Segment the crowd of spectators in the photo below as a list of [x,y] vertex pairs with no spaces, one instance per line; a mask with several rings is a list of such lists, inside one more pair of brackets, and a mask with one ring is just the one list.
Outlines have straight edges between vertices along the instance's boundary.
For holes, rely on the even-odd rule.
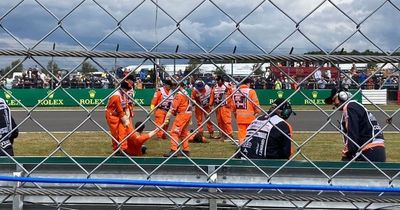
[[[363,83],[362,89],[397,88],[398,86],[398,76],[393,76],[385,77],[385,75],[368,73],[369,71],[352,69],[334,78],[330,70],[322,70],[317,69],[312,75],[306,78],[294,75],[287,75],[281,72],[273,72],[268,68],[260,75],[253,75],[249,77],[252,79],[252,88],[257,89],[296,89],[298,85],[305,89],[330,89],[338,84],[350,88],[357,88],[357,84]],[[1,85],[7,88],[54,88],[61,84],[62,88],[115,88],[118,83],[118,80],[123,78],[128,72],[119,67],[115,73],[95,72],[87,74],[73,73],[66,77],[67,71],[59,71],[55,74],[58,79],[52,79],[48,74],[44,73],[36,68],[30,68],[22,73],[13,75],[13,78],[5,79],[1,81]],[[166,73],[160,73],[156,75],[151,69],[143,69],[137,72],[135,89],[147,89],[162,85],[162,81],[168,76]],[[209,73],[207,74],[192,74],[184,81],[190,88],[197,79],[201,79],[211,86],[215,85],[214,74]],[[183,79],[189,72],[178,71],[174,78]],[[246,76],[241,76],[233,75],[232,78],[236,81],[241,81]],[[226,76],[227,80],[233,80]]]

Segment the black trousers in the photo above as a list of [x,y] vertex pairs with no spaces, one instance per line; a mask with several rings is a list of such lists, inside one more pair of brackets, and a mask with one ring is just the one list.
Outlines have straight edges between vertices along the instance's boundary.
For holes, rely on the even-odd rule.
[[[14,156],[13,149],[13,147],[11,146],[9,146],[4,149],[3,150],[8,154],[11,156]],[[7,156],[1,149],[0,151],[0,156]]]
[[[373,162],[385,162],[386,160],[386,158],[385,147],[380,146],[376,146],[368,149],[362,152],[366,158]],[[368,161],[362,156],[360,156],[355,160],[360,161]]]

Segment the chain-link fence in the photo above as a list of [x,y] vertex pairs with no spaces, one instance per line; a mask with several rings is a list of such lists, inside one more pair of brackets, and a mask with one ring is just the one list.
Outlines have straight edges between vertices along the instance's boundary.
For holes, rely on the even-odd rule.
[[[16,157],[6,154],[2,161],[1,205],[5,208],[109,209],[152,208],[348,208],[396,208],[399,202],[397,185],[399,172],[397,163],[375,163],[363,150],[384,131],[387,148],[387,160],[397,161],[396,145],[399,138],[398,105],[379,106],[373,98],[364,91],[368,83],[383,73],[388,74],[377,86],[381,90],[393,76],[398,78],[399,46],[389,35],[378,37],[371,32],[372,26],[397,34],[396,27],[382,29],[382,25],[388,24],[400,16],[400,4],[396,1],[384,0],[365,3],[361,16],[355,11],[348,11],[347,6],[360,3],[338,1],[298,2],[273,1],[229,2],[209,0],[188,2],[147,1],[109,2],[86,0],[67,3],[35,0],[22,0],[17,2],[1,2],[0,33],[6,37],[0,53],[5,62],[19,58],[17,62],[2,71],[1,80],[7,81],[27,65],[36,66],[42,74],[27,73],[21,87],[30,95],[34,85],[23,83],[45,73],[48,77],[47,82],[46,96],[27,104],[4,83],[2,87],[6,101],[11,106],[21,106],[11,113],[19,118],[11,131],[27,132],[19,146],[28,149],[29,141],[39,141],[38,151],[47,144],[53,145],[41,153],[26,153],[46,155],[42,157],[21,157],[16,150]],[[333,112],[303,89],[326,67],[338,72],[334,86],[341,84],[352,88],[352,94],[344,100],[360,98],[371,104],[368,108],[373,111],[381,127],[361,145],[337,123],[341,111],[347,104],[342,102]],[[261,133],[266,126],[275,129],[282,139],[289,139],[292,151],[287,160],[254,160],[241,146],[249,144],[251,139]],[[144,65],[152,66],[154,79],[149,81],[156,89],[168,77],[176,86],[152,108],[141,104],[137,97],[120,87],[133,74],[136,78]],[[73,94],[65,81],[82,73],[85,68],[89,73],[97,69],[108,76],[111,91],[89,107]],[[272,107],[262,104],[241,86],[258,75],[260,71],[288,81],[293,89],[284,96],[282,90],[277,96],[284,99],[282,103]],[[206,64],[225,80],[222,86],[229,89],[218,103],[206,109],[200,102],[186,93],[184,89],[195,89],[194,79],[205,79],[198,74]],[[143,122],[121,137],[110,132],[104,117],[104,106],[116,94],[136,104],[130,122]],[[178,95],[187,103],[184,112],[194,119],[195,112],[186,107],[194,106],[204,117],[197,125],[174,127],[181,117],[171,118],[171,132],[156,120],[157,110]],[[133,157],[123,148],[143,125],[160,129],[169,140],[158,141],[147,148],[158,152],[143,158]],[[310,105],[300,107],[295,120],[290,118],[295,134],[285,131],[268,117],[299,95]],[[356,147],[354,155],[344,162],[324,162],[324,153],[338,153],[330,145],[341,144],[340,135]],[[258,128],[246,133],[238,117],[242,109],[247,110],[250,105],[256,114],[267,116]],[[207,139],[209,144],[189,144],[192,150],[187,145],[208,123],[225,141]],[[101,157],[79,157],[94,155],[74,152],[82,147],[98,148],[99,142],[89,141],[99,136],[107,139],[106,155]],[[344,70],[340,65],[351,63],[381,64],[370,69],[362,80]],[[41,110],[42,105],[62,105],[63,101],[51,100],[56,93],[65,95],[76,107],[71,110]],[[239,78],[222,65],[237,65],[241,63],[253,63],[253,67]],[[366,54],[345,53],[343,48],[356,49],[358,39],[364,40],[365,46],[376,49]],[[17,17],[27,12],[43,22],[39,24],[18,22]],[[165,65],[187,63],[192,62],[185,73],[178,76],[175,66],[173,71],[167,69]],[[198,23],[218,20],[222,21],[213,28],[196,28]],[[325,27],[339,27],[330,31],[337,39],[321,39]],[[117,65],[136,64],[130,71],[117,75]],[[33,28],[28,23],[40,27],[38,36],[31,39],[26,36]],[[287,69],[303,69],[307,65],[310,70],[301,77]],[[219,117],[221,110],[228,113],[229,123]],[[187,135],[176,135],[175,128],[190,131]],[[305,135],[301,137],[296,136],[299,126]],[[380,20],[388,14],[392,20],[387,22]],[[333,26],[334,21],[345,22],[343,26]],[[88,84],[78,91],[97,87]],[[233,132],[225,128],[230,122],[233,126]],[[54,62],[66,67],[64,73]],[[160,152],[153,147],[161,146],[165,151]],[[114,150],[109,149],[111,141],[115,146]],[[202,20],[212,13],[209,20]],[[95,131],[81,136],[88,130]],[[257,19],[270,21],[259,23]],[[68,144],[78,145],[71,149]],[[266,43],[264,36],[272,41]],[[6,134],[1,141],[9,139]],[[53,44],[56,39],[64,40]],[[149,25],[155,30],[147,30]],[[332,33],[338,30],[344,33]],[[166,158],[160,158],[166,152]]]

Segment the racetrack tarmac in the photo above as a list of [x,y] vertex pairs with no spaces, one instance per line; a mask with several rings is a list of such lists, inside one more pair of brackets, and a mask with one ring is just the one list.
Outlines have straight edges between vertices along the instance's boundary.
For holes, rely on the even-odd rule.
[[[105,119],[104,110],[95,111],[89,115],[88,113],[82,110],[59,110],[55,111],[45,110],[35,110],[30,115],[25,111],[18,110],[20,111],[13,110],[12,114],[17,124],[22,123],[19,128],[20,132],[39,132],[47,130],[53,132],[83,131],[102,131],[101,127],[108,131],[108,128]],[[289,121],[292,124],[294,131],[309,131],[311,132],[319,130],[322,126],[328,122],[328,117],[323,112],[317,111],[296,111],[297,115],[292,115]],[[387,117],[382,113],[375,110],[374,114],[383,128],[386,124]],[[135,111],[134,122],[143,121],[146,117],[146,113],[143,111]],[[340,111],[333,114],[330,122],[337,126],[339,125],[339,122],[341,115]],[[393,118],[392,122],[395,126],[400,127],[400,114],[396,114]],[[324,131],[333,131],[337,130],[331,125],[329,124],[321,130]],[[146,125],[146,130],[150,130],[156,127],[149,121]],[[392,125],[388,125],[385,131],[397,131]],[[236,122],[233,117],[233,122],[232,122],[234,130],[237,130]],[[217,124],[216,121],[215,114],[212,114],[211,120]],[[193,122],[192,129],[196,128],[196,122],[193,116]],[[394,112],[392,111],[386,113],[390,115]],[[332,110],[326,113],[331,114]],[[150,119],[154,120],[154,116]]]

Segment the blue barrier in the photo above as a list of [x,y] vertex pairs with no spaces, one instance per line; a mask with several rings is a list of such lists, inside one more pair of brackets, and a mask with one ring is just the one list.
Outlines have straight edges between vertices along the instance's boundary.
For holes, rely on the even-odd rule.
[[341,191],[364,192],[383,192],[400,193],[400,188],[396,187],[378,187],[356,186],[348,186],[340,185],[336,186],[324,185],[309,185],[287,184],[274,184],[244,183],[219,183],[197,182],[186,182],[164,181],[140,180],[109,179],[87,179],[71,178],[25,177],[0,176],[0,181],[27,182],[50,183],[75,184],[101,184],[124,185],[131,185],[160,186],[194,188],[194,187],[203,188],[239,189],[275,189],[298,190],[308,190]]

